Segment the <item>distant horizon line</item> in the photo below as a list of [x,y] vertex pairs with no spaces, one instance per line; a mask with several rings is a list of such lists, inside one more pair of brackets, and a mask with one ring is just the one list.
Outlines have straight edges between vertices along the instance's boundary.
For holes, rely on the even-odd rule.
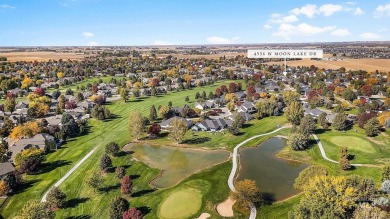
[[154,44],[146,45],[148,44],[142,45],[89,45],[53,45],[42,45],[20,46],[1,46],[0,44],[0,48],[36,48],[59,47],[81,47],[85,48],[112,47],[162,47],[166,46],[167,47],[200,46],[210,47],[215,46],[237,46],[244,45],[248,46],[253,45],[286,45],[309,44],[330,44],[335,43],[333,44],[352,43],[390,43],[390,40],[378,40],[374,41],[328,41],[330,42],[325,41],[319,42],[321,41],[315,42],[288,42],[278,43],[274,42],[270,43],[245,43],[223,44],[179,44],[157,45],[152,45]]

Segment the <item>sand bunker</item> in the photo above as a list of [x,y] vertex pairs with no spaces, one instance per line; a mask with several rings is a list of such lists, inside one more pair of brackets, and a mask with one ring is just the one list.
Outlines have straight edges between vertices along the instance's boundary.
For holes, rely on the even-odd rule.
[[208,213],[203,213],[196,219],[206,219],[210,217],[211,215]]
[[221,216],[226,217],[233,217],[233,206],[235,202],[230,196],[227,200],[217,205],[217,211]]

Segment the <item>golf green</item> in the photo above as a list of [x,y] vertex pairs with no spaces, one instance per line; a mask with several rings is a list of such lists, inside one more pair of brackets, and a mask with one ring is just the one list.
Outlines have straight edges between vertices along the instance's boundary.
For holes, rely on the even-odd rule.
[[352,136],[334,136],[330,138],[330,142],[336,145],[341,147],[342,146],[346,147],[349,149],[351,149],[367,153],[375,153],[375,149],[372,145],[371,143],[364,139],[358,137]]
[[169,219],[173,219],[188,218],[192,216],[197,213],[201,206],[202,202],[202,194],[199,190],[191,188],[185,188],[183,189],[177,190],[172,193],[163,200],[159,208],[159,213],[160,218]]

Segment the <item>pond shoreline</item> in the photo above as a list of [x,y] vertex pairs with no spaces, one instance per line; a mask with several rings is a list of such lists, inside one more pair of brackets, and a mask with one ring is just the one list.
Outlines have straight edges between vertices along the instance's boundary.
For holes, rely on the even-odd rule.
[[[288,138],[285,136],[277,135],[275,136],[271,136],[255,146],[250,147],[240,148],[238,155],[239,155],[238,164],[239,167],[237,172],[239,173],[235,176],[235,182],[240,176],[240,171],[242,175],[243,173],[242,174],[243,167],[243,163],[244,157],[243,159],[242,151],[259,147],[266,142],[274,138],[284,140]],[[312,164],[304,162],[295,160],[293,159],[287,159],[283,157],[278,156],[279,152],[289,145],[285,144],[281,149],[279,149],[272,155],[273,159],[288,161],[292,161],[298,163],[300,164],[298,165],[306,165],[310,166]],[[300,190],[300,192],[284,198],[278,199],[275,198],[275,201],[272,203],[277,203],[281,202],[286,201],[296,196],[301,194],[302,193]]]
[[223,161],[212,164],[202,169],[197,170],[190,174],[189,176],[185,177],[174,184],[166,187],[159,187],[152,184],[152,182],[162,177],[164,173],[166,170],[156,167],[152,164],[148,162],[134,156],[133,157],[132,159],[136,161],[141,162],[148,166],[149,167],[154,169],[158,169],[160,172],[157,176],[153,177],[148,183],[149,186],[153,189],[166,189],[171,188],[176,186],[189,177],[200,172],[216,166],[227,162],[231,160],[232,154],[230,151],[223,149],[219,149],[211,150],[202,148],[198,148],[178,147],[167,145],[169,146],[157,144],[148,144],[148,142],[131,142],[122,147],[122,150],[126,152],[132,152],[134,151],[129,148],[133,145],[130,144],[146,144],[152,146],[158,146],[171,148],[182,149],[197,151],[202,151],[206,152],[215,151],[228,152],[229,156],[224,160]]

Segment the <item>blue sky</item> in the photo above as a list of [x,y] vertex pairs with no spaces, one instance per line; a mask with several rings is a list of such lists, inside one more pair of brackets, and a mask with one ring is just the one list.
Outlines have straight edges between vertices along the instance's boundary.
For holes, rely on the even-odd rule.
[[0,46],[66,46],[77,45],[81,46],[94,45],[145,45],[168,44],[213,44],[236,43],[273,43],[296,42],[320,42],[374,40],[390,40],[390,0],[360,1],[330,1],[274,0],[270,1],[250,0],[103,0],[0,0]]

